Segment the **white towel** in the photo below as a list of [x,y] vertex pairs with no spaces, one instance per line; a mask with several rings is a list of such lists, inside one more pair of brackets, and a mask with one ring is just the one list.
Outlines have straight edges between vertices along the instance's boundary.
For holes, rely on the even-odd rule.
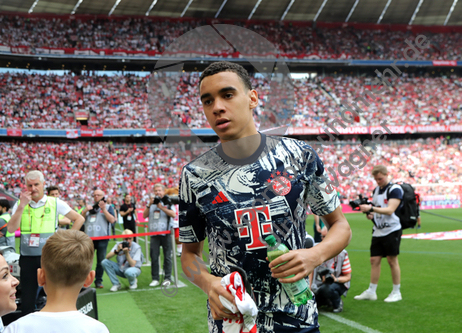
[[256,318],[257,318],[258,310],[256,305],[252,298],[246,291],[241,275],[237,272],[229,274],[222,278],[221,285],[234,296],[237,307],[222,296],[219,296],[221,303],[234,314],[240,313],[236,319],[231,319],[223,318],[223,333],[257,333]]

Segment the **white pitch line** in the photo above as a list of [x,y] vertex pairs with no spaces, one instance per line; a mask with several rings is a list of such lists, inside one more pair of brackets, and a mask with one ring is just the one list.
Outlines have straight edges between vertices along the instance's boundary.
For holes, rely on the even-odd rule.
[[[138,289],[130,290],[131,293],[132,292],[140,292],[145,291],[143,292],[150,291],[160,290],[163,288],[159,286],[159,287],[152,288]],[[128,293],[129,291],[117,291],[119,292],[114,292],[97,294],[97,296],[114,295],[120,294],[123,293]],[[181,281],[178,281],[177,289],[178,288],[186,287],[188,286]],[[171,286],[166,289],[173,289],[173,285],[171,285]]]
[[356,329],[366,333],[381,333],[381,332],[368,327],[360,324],[354,321],[346,319],[340,316],[331,313],[323,312],[319,312],[320,314],[325,316],[336,321]]

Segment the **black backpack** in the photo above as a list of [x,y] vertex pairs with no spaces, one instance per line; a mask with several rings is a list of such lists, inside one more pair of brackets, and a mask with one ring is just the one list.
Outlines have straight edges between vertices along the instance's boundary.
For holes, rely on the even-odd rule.
[[[410,184],[402,182],[403,183],[398,184],[403,190],[403,198],[401,204],[401,208],[394,212],[399,217],[402,229],[414,228],[417,222],[417,212],[418,208],[416,200],[416,197],[414,189]],[[390,191],[391,185],[387,190],[387,201],[388,197]]]

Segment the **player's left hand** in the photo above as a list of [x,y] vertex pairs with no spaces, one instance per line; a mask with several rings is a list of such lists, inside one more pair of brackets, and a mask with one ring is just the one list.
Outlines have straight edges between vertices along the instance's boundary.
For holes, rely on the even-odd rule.
[[360,211],[362,212],[366,212],[370,211],[370,210],[372,207],[372,205],[368,204],[361,204],[363,205],[359,205]]
[[[317,260],[315,257],[315,252],[311,251],[313,249],[300,249],[298,250],[291,250],[290,252],[283,255],[270,262],[269,266],[272,272],[272,277],[278,279],[282,283],[292,283],[308,276],[314,269],[318,265]],[[291,275],[296,275],[291,278],[285,278]],[[275,267],[281,264],[281,266]]]

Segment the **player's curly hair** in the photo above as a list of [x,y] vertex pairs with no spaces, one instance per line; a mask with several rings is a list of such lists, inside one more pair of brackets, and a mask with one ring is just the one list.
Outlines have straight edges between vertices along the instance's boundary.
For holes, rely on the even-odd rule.
[[248,90],[253,90],[252,86],[248,72],[245,68],[238,64],[225,61],[221,61],[219,62],[215,62],[209,65],[202,73],[199,82],[199,88],[203,79],[210,76],[217,74],[221,72],[233,72],[237,74],[242,81],[244,85]]

